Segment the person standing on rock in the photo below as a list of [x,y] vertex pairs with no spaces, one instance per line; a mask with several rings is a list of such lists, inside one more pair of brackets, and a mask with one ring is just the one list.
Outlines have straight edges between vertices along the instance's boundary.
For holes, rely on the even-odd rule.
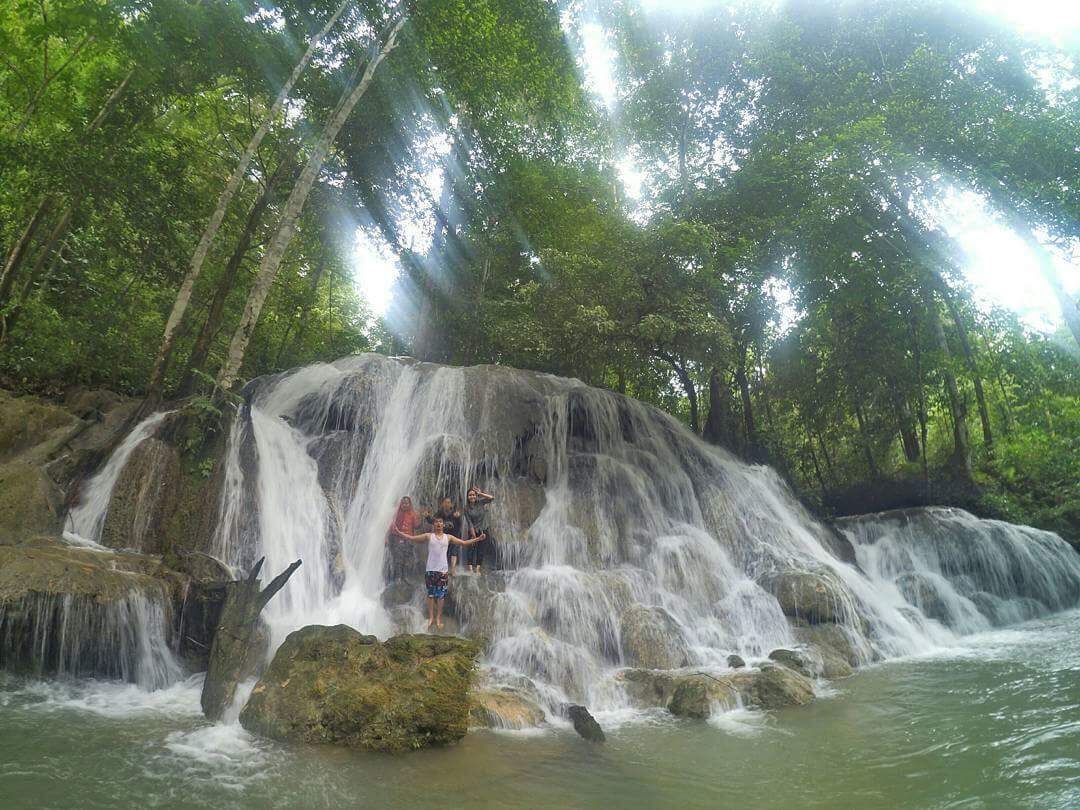
[[[462,535],[461,528],[461,513],[454,508],[453,499],[449,496],[445,496],[440,503],[440,507],[435,517],[443,519],[444,529],[449,535],[460,537]],[[453,576],[456,572],[459,550],[452,546],[449,551],[449,575]],[[425,515],[425,522],[433,526],[434,518]]]
[[442,616],[444,603],[449,589],[448,556],[449,549],[461,546],[472,546],[483,541],[484,535],[467,540],[444,533],[445,521],[437,514],[432,520],[433,532],[428,534],[407,535],[394,528],[395,535],[411,542],[428,542],[428,554],[425,577],[429,616],[428,627],[443,627]]
[[400,501],[385,542],[390,552],[390,574],[389,578],[391,582],[407,581],[409,571],[413,557],[412,547],[398,535],[412,535],[416,530],[420,521],[420,515],[414,510],[410,496],[403,496]]
[[[489,536],[487,505],[494,501],[494,496],[483,492],[479,487],[474,486],[468,490],[463,525],[466,529],[463,533],[470,537]],[[489,540],[485,541],[467,549],[466,554],[466,563],[468,572],[480,573]]]

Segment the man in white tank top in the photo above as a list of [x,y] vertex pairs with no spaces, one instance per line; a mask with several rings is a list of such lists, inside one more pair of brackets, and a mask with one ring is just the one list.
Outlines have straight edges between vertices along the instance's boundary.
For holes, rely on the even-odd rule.
[[486,538],[486,533],[469,540],[463,540],[455,536],[444,533],[444,520],[437,515],[432,520],[433,532],[428,534],[408,535],[394,527],[394,533],[400,538],[414,542],[428,542],[428,552],[425,577],[429,615],[428,628],[443,628],[442,615],[444,602],[448,593],[449,577],[448,552],[451,545],[470,546],[480,542]]

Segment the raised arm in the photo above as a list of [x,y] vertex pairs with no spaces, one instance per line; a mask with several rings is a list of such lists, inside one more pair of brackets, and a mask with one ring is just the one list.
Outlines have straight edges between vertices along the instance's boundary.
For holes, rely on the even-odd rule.
[[413,542],[423,542],[428,540],[428,533],[413,535],[406,534],[395,527],[393,529],[393,533],[399,538]]
[[463,540],[455,536],[450,535],[446,535],[450,543],[454,545],[459,545],[468,546],[480,542],[486,538],[486,533],[483,533],[469,540]]
[[477,495],[478,501],[484,503],[489,503],[495,500],[495,498],[493,495],[483,492],[479,488],[474,486],[473,488]]

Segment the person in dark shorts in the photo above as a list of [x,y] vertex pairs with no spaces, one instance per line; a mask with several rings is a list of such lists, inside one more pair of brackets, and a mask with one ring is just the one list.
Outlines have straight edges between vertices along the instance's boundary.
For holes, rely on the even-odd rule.
[[[461,526],[462,514],[454,508],[453,500],[450,496],[446,496],[441,500],[439,509],[434,517],[425,515],[425,522],[433,526],[433,522],[436,517],[443,519],[445,533],[458,537],[462,537]],[[460,550],[452,544],[448,552],[449,562],[449,576],[455,575]]]
[[[490,537],[488,521],[487,505],[494,501],[494,496],[484,492],[474,485],[467,493],[467,500],[463,516],[463,535],[470,538],[479,536]],[[480,573],[489,541],[485,539],[483,543],[467,548],[465,552],[467,571],[471,572]]]
[[412,548],[408,541],[401,539],[398,534],[412,535],[419,527],[420,515],[413,507],[411,497],[405,496],[400,501],[385,542],[390,553],[390,564],[389,581],[393,582],[402,581],[407,581],[411,564],[415,561]]
[[433,532],[428,534],[406,535],[394,529],[395,536],[411,542],[428,542],[428,552],[425,576],[429,616],[428,627],[441,628],[443,607],[449,586],[448,559],[448,549],[463,546],[473,546],[483,541],[483,535],[469,540],[463,540],[445,533],[444,519],[437,515],[432,518]]

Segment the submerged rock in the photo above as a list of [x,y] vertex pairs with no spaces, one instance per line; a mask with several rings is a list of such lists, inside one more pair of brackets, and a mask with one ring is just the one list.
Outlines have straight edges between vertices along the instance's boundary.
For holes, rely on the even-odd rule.
[[567,716],[573,724],[575,731],[584,739],[594,742],[604,742],[606,737],[601,727],[584,705],[569,705],[566,710]]
[[673,617],[664,608],[633,605],[622,614],[620,637],[620,642],[625,662],[631,666],[649,669],[676,669],[689,665],[689,656],[683,635]]
[[739,669],[746,666],[744,659],[740,656],[736,654],[732,654],[727,657],[727,665],[733,669]]
[[637,706],[667,708],[673,715],[697,719],[707,718],[717,710],[724,711],[741,706],[751,708],[776,709],[810,703],[815,697],[811,681],[805,676],[786,667],[768,664],[758,669],[743,669],[712,674],[703,672],[674,672],[639,670],[625,670],[617,676],[628,696]]
[[470,698],[469,717],[470,725],[489,728],[518,730],[541,725],[545,720],[545,713],[537,703],[517,690],[507,687],[487,687],[472,691]]
[[396,636],[383,643],[344,625],[330,627],[310,625],[288,635],[239,716],[244,729],[278,740],[347,745],[370,750],[405,751],[457,741],[466,733],[469,717],[468,696],[479,646],[474,642],[460,638],[413,635]]

